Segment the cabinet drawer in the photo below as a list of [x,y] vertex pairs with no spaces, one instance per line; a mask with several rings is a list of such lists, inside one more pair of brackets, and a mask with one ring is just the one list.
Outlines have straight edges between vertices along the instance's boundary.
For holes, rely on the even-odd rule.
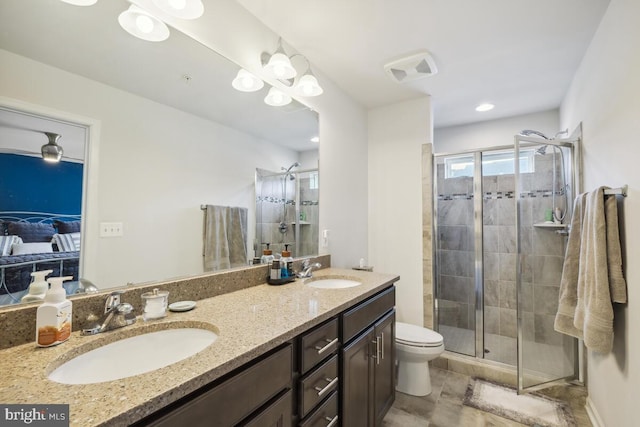
[[244,427],[291,427],[292,423],[292,391],[288,389],[288,391],[253,418],[249,422],[241,424]]
[[300,427],[336,427],[339,425],[338,412],[338,394],[336,390],[332,394],[330,398],[328,399],[313,412],[306,420],[299,424]]
[[393,286],[365,301],[343,314],[343,335],[342,339],[345,344],[351,339],[374,323],[379,318],[395,306],[395,287]]
[[338,319],[334,319],[329,322],[317,328],[301,337],[301,347],[302,351],[301,370],[303,374],[337,350],[339,346]]
[[191,427],[216,425],[221,427],[235,425],[291,385],[292,365],[292,347],[290,344],[235,375],[214,388],[188,400],[187,402],[156,420],[145,425],[162,426],[183,426],[187,425]]
[[334,355],[333,357],[309,374],[308,376],[301,380],[300,389],[301,396],[300,399],[300,416],[304,417],[314,408],[316,404],[322,400],[332,392],[338,388],[338,356]]

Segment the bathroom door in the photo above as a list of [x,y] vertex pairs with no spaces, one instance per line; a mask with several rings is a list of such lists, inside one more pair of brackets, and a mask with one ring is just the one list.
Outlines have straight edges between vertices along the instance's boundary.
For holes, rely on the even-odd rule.
[[556,312],[567,237],[567,225],[571,217],[571,207],[575,185],[573,169],[573,143],[562,140],[544,140],[534,137],[526,137],[518,135],[515,139],[515,197],[517,201],[516,217],[516,255],[517,348],[518,392],[540,388],[541,385],[557,380],[576,377],[578,373],[577,339],[557,332],[553,327]]

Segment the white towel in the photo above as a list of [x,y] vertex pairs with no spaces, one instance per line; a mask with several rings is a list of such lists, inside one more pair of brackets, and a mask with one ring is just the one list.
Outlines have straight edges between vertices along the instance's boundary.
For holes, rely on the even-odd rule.
[[560,288],[560,300],[554,326],[556,331],[584,339],[586,347],[601,353],[610,353],[613,343],[613,311],[612,302],[626,303],[626,286],[622,273],[622,262],[618,227],[617,208],[615,197],[609,197],[605,204],[604,191],[605,186],[589,193],[579,195],[574,202],[574,209]]

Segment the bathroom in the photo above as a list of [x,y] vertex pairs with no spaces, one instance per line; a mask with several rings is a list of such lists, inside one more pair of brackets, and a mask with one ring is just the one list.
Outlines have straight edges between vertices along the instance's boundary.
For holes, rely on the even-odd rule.
[[[329,230],[327,246],[320,246],[321,253],[330,253],[335,266],[350,268],[363,258],[378,271],[400,274],[402,280],[398,286],[398,303],[405,321],[429,325],[432,314],[427,308],[434,302],[423,289],[423,278],[430,275],[431,254],[423,249],[422,163],[420,159],[423,144],[434,143],[434,152],[456,151],[511,143],[516,131],[527,128],[540,129],[549,134],[583,125],[583,189],[604,185],[630,184],[629,197],[625,201],[625,219],[635,218],[638,180],[630,137],[637,134],[638,90],[637,28],[638,7],[634,2],[613,0],[564,97],[545,111],[554,111],[556,122],[538,123],[528,119],[513,124],[497,138],[480,125],[450,129],[452,133],[472,132],[482,138],[466,139],[458,138],[447,147],[439,147],[439,136],[447,129],[431,129],[432,99],[425,97],[366,110],[329,81],[323,82],[326,94],[308,102],[319,114],[319,132],[322,140],[319,158],[321,183],[319,211],[319,230]],[[640,344],[631,326],[639,324],[636,312],[623,307],[617,313],[617,339],[613,356],[587,354],[589,397],[604,425],[630,425],[634,416],[632,396],[639,381],[637,359],[631,356],[638,351]],[[126,180],[119,170],[100,164],[100,177],[92,184],[100,188],[101,199],[90,200],[87,219],[95,226],[101,221],[128,219],[118,209]],[[65,111],[79,111],[87,102],[37,90],[26,93],[19,88],[30,85],[43,90],[35,81],[25,82],[26,77],[3,67],[0,83],[2,96]],[[255,22],[234,2],[221,2],[219,28],[228,28],[228,20],[233,22],[235,32],[247,38],[246,44],[255,46],[256,52],[271,50],[276,36],[269,28],[251,29]],[[103,121],[99,157],[105,162],[121,158],[121,150],[134,150],[125,134],[138,126],[131,118],[121,121],[118,129],[107,127],[119,118]],[[139,277],[133,264],[120,278],[108,266],[92,265],[106,283],[166,279],[171,273],[159,270],[156,276]],[[217,50],[240,64],[249,66],[251,61],[229,38],[219,37],[214,44]],[[625,227],[627,259],[634,259],[637,252],[638,231],[628,220]],[[276,171],[299,160],[283,152],[267,166]],[[638,267],[629,262],[626,273],[630,288],[630,305],[638,299],[632,290]],[[239,189],[252,185],[256,162],[248,159],[241,173],[250,176]],[[93,242],[102,254],[118,242],[95,238]],[[240,192],[229,184],[221,189],[230,205]],[[218,171],[225,167],[218,152],[209,156]],[[180,230],[164,229],[169,240],[178,241]],[[160,128],[151,132],[157,142],[162,141],[166,129]],[[609,390],[619,390],[622,397],[613,401],[606,396]],[[83,114],[88,117],[102,117],[96,106]],[[255,155],[263,159],[274,156],[273,149]],[[144,158],[145,151],[126,151],[133,157]],[[170,122],[171,116],[159,116],[158,124]],[[138,162],[121,163],[132,171]],[[402,211],[393,206],[400,197],[403,205]],[[127,204],[136,202],[132,194],[123,201]],[[158,264],[144,269],[148,271],[166,267]],[[199,199],[191,201],[193,205],[211,201]],[[116,145],[111,138],[121,141],[122,146]]]

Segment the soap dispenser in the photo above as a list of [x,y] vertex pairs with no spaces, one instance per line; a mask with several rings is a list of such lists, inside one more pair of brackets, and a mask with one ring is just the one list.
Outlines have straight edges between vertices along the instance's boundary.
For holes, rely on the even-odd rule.
[[67,340],[70,336],[72,328],[72,302],[66,299],[66,292],[62,285],[63,281],[72,280],[71,276],[63,277],[51,277],[47,280],[51,286],[45,295],[43,304],[39,306],[37,310],[36,329],[36,345],[39,347],[47,347],[59,344]]
[[293,258],[291,257],[291,253],[288,249],[289,244],[284,244],[285,248],[282,252],[280,260],[281,278],[286,278],[294,276],[293,267]]
[[46,292],[50,288],[46,280],[46,276],[52,273],[54,270],[42,270],[40,271],[35,271],[31,273],[32,281],[30,285],[28,294],[24,295],[20,301],[25,302],[42,301],[45,297]]
[[266,264],[270,265],[273,263],[274,257],[270,248],[270,243],[266,243],[266,249],[263,250],[263,255],[262,255],[260,263],[262,264]]

